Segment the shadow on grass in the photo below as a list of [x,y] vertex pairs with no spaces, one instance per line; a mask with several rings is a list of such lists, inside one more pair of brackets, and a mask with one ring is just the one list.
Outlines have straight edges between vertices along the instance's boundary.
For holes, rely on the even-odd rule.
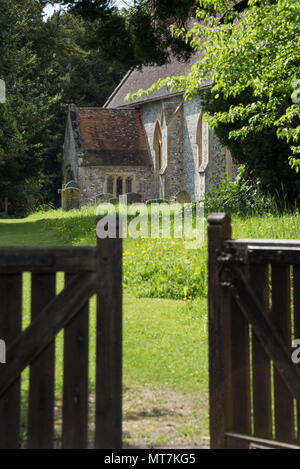
[[138,420],[141,418],[151,418],[164,417],[169,416],[180,415],[181,414],[173,410],[171,410],[160,408],[154,408],[150,411],[142,410],[139,412],[128,412],[126,416],[127,421],[128,420]]
[[58,233],[57,228],[52,222],[52,224],[46,219],[34,221],[23,219],[18,220],[14,219],[15,220],[0,220],[0,246],[43,246],[64,245],[68,244]]

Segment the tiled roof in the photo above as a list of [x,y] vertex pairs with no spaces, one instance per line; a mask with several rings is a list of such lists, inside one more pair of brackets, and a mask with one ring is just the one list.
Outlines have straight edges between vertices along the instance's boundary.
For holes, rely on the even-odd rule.
[[[71,112],[72,120],[76,118],[79,129],[81,145],[83,151],[84,165],[100,166],[104,165],[113,166],[150,166],[150,160],[145,133],[142,124],[139,110],[133,109],[113,109],[91,108],[80,108],[72,107]],[[77,126],[73,124],[73,129]]]
[[199,55],[195,55],[187,62],[180,62],[175,59],[171,62],[162,66],[151,66],[143,67],[141,70],[135,69],[126,74],[123,80],[110,97],[104,106],[106,108],[116,108],[124,106],[129,106],[149,101],[149,100],[158,99],[165,96],[173,96],[176,92],[168,94],[164,88],[154,92],[147,96],[143,96],[135,101],[124,101],[125,96],[129,93],[137,92],[140,89],[147,89],[159,79],[163,79],[168,77],[186,75],[190,72],[191,67],[196,61],[200,60]]

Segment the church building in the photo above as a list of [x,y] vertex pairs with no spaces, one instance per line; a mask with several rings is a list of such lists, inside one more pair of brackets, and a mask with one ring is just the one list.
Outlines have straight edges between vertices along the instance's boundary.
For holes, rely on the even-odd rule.
[[221,146],[215,134],[202,119],[201,94],[208,86],[204,86],[192,100],[184,101],[183,94],[178,92],[168,93],[163,89],[130,102],[123,100],[128,93],[133,93],[142,88],[147,89],[160,78],[187,74],[197,57],[186,63],[175,61],[163,66],[150,66],[128,72],[122,81],[109,98],[103,108],[77,108],[74,104],[69,107],[63,157],[63,183],[74,180],[78,183],[82,191],[82,204],[87,205],[95,205],[98,194],[109,193],[114,197],[131,192],[139,193],[143,200],[162,198],[169,200],[182,191],[186,191],[194,202],[203,198],[204,193],[214,187],[226,173],[232,178],[232,161],[229,151]]

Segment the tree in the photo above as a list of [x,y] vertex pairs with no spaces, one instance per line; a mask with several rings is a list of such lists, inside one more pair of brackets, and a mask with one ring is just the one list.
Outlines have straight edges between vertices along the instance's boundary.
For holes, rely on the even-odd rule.
[[[278,138],[275,127],[268,127],[263,129],[258,132],[250,132],[245,138],[230,138],[231,132],[236,130],[247,121],[235,120],[237,121],[226,123],[219,122],[215,128],[215,132],[221,143],[229,148],[234,160],[242,164],[246,164],[248,178],[260,181],[264,190],[275,195],[277,199],[281,199],[286,198],[287,201],[293,204],[298,197],[300,188],[299,183],[299,174],[293,169],[289,163],[289,157],[291,153],[290,147],[284,139]],[[231,98],[225,99],[222,95],[217,100],[211,92],[206,92],[203,97],[203,107],[210,114],[225,112],[232,106],[242,102],[246,104],[251,100],[246,90],[235,99]]]
[[[169,27],[171,23],[180,28],[191,25],[196,16],[197,8],[204,12],[209,11],[210,15],[218,16],[218,10],[215,6],[213,1],[205,2],[194,0],[124,0],[124,4],[128,8],[118,9],[114,0],[59,0],[60,4],[68,6],[73,12],[90,21],[88,33],[90,47],[99,49],[99,53],[105,61],[120,63],[128,68],[146,65],[163,65],[175,57],[180,60],[187,60],[193,52],[191,45],[172,35]],[[248,5],[248,0],[232,0],[230,4],[231,10],[242,11]],[[222,12],[222,21],[230,21],[232,16],[226,4]]]
[[61,4],[67,5],[75,13],[89,20],[90,24],[87,35],[90,47],[98,49],[101,56],[105,61],[120,63],[127,68],[156,64],[161,65],[169,61],[174,56],[181,60],[187,60],[193,51],[190,45],[171,35],[169,26],[172,21],[179,27],[183,27],[191,16],[195,16],[197,5],[197,0],[137,0],[128,8],[120,10],[116,7],[116,2],[109,0],[60,0]]
[[39,141],[42,145],[44,153],[44,161],[42,190],[45,203],[51,202],[56,205],[59,203],[58,188],[61,184],[61,166],[62,152],[68,107],[71,102],[79,106],[90,106],[101,107],[125,74],[126,70],[118,65],[111,65],[104,62],[96,51],[90,51],[85,42],[86,22],[70,13],[64,12],[57,12],[45,22],[34,25],[31,39],[39,61],[39,68],[38,72],[45,94],[52,98],[52,105],[43,121],[43,129],[39,136]]
[[33,13],[35,14],[38,8],[43,8],[43,2],[33,4],[32,0],[25,0],[21,6],[19,2],[15,2],[11,0],[0,0],[1,39],[0,44],[0,77],[6,81],[7,97],[7,102],[0,105],[0,200],[7,196],[16,210],[23,210],[26,189],[24,188],[40,174],[42,166],[42,160],[39,145],[34,142],[34,134],[40,126],[39,116],[45,109],[48,103],[43,99],[39,99],[39,110],[37,106],[38,93],[35,85],[30,78],[36,65],[36,58],[28,42],[24,41],[25,26]]
[[[251,159],[250,155],[239,156],[239,150],[246,141],[258,146],[265,135],[269,144],[267,156],[261,152],[261,159],[269,158],[267,166],[272,167],[272,161],[274,144],[281,152],[280,139],[289,145],[290,162],[294,169],[299,167],[300,162],[296,155],[299,150],[300,127],[299,123],[300,111],[299,104],[292,101],[293,83],[299,75],[300,45],[299,0],[249,0],[247,8],[242,12],[232,11],[231,21],[224,21],[224,10],[229,15],[231,2],[227,0],[201,0],[201,4],[207,7],[213,3],[215,10],[219,12],[219,16],[202,10],[198,14],[199,22],[188,31],[172,28],[174,35],[190,43],[202,57],[192,68],[190,73],[185,77],[170,77],[155,84],[148,90],[140,91],[133,98],[165,86],[170,90],[184,91],[187,100],[200,91],[202,83],[211,82],[210,94],[214,104],[210,99],[206,100],[208,110],[206,117],[211,127],[222,133],[227,130],[227,142],[233,149],[237,160],[246,158],[248,164]],[[285,168],[286,179],[282,178],[286,190],[296,180],[295,191],[299,193],[299,178],[295,178],[288,169],[286,155]],[[260,172],[259,163],[252,164],[257,176]],[[277,181],[270,185],[275,189],[276,182],[284,175],[277,172]]]
[[7,197],[10,201],[10,212],[19,215],[27,213],[29,196],[34,196],[38,203],[59,203],[57,190],[61,183],[61,159],[68,104],[73,102],[78,105],[89,106],[102,106],[125,72],[124,68],[104,63],[96,51],[89,51],[84,41],[86,25],[83,20],[69,13],[57,13],[45,20],[43,10],[47,1],[27,0],[16,2],[12,0],[0,0],[0,77],[5,80],[7,89],[7,104],[0,104],[0,201]]

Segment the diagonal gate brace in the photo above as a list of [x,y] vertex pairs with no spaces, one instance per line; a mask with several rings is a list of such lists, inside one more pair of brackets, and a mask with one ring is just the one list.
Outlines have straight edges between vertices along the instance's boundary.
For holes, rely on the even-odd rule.
[[7,349],[7,364],[3,367],[0,377],[0,399],[19,376],[22,371],[36,359],[55,337],[58,332],[69,323],[72,318],[80,311],[87,301],[96,291],[96,273],[87,274],[77,274],[61,293],[52,300],[40,313],[32,322],[28,328],[23,332],[19,336]]
[[271,320],[264,314],[264,310],[256,296],[254,291],[247,282],[244,274],[237,266],[231,265],[234,277],[230,287],[233,296],[240,309],[248,321],[252,325],[256,335],[262,346],[269,357],[273,361],[276,368],[288,387],[290,391],[300,404],[300,368],[292,362],[290,350],[283,339],[281,334]]

